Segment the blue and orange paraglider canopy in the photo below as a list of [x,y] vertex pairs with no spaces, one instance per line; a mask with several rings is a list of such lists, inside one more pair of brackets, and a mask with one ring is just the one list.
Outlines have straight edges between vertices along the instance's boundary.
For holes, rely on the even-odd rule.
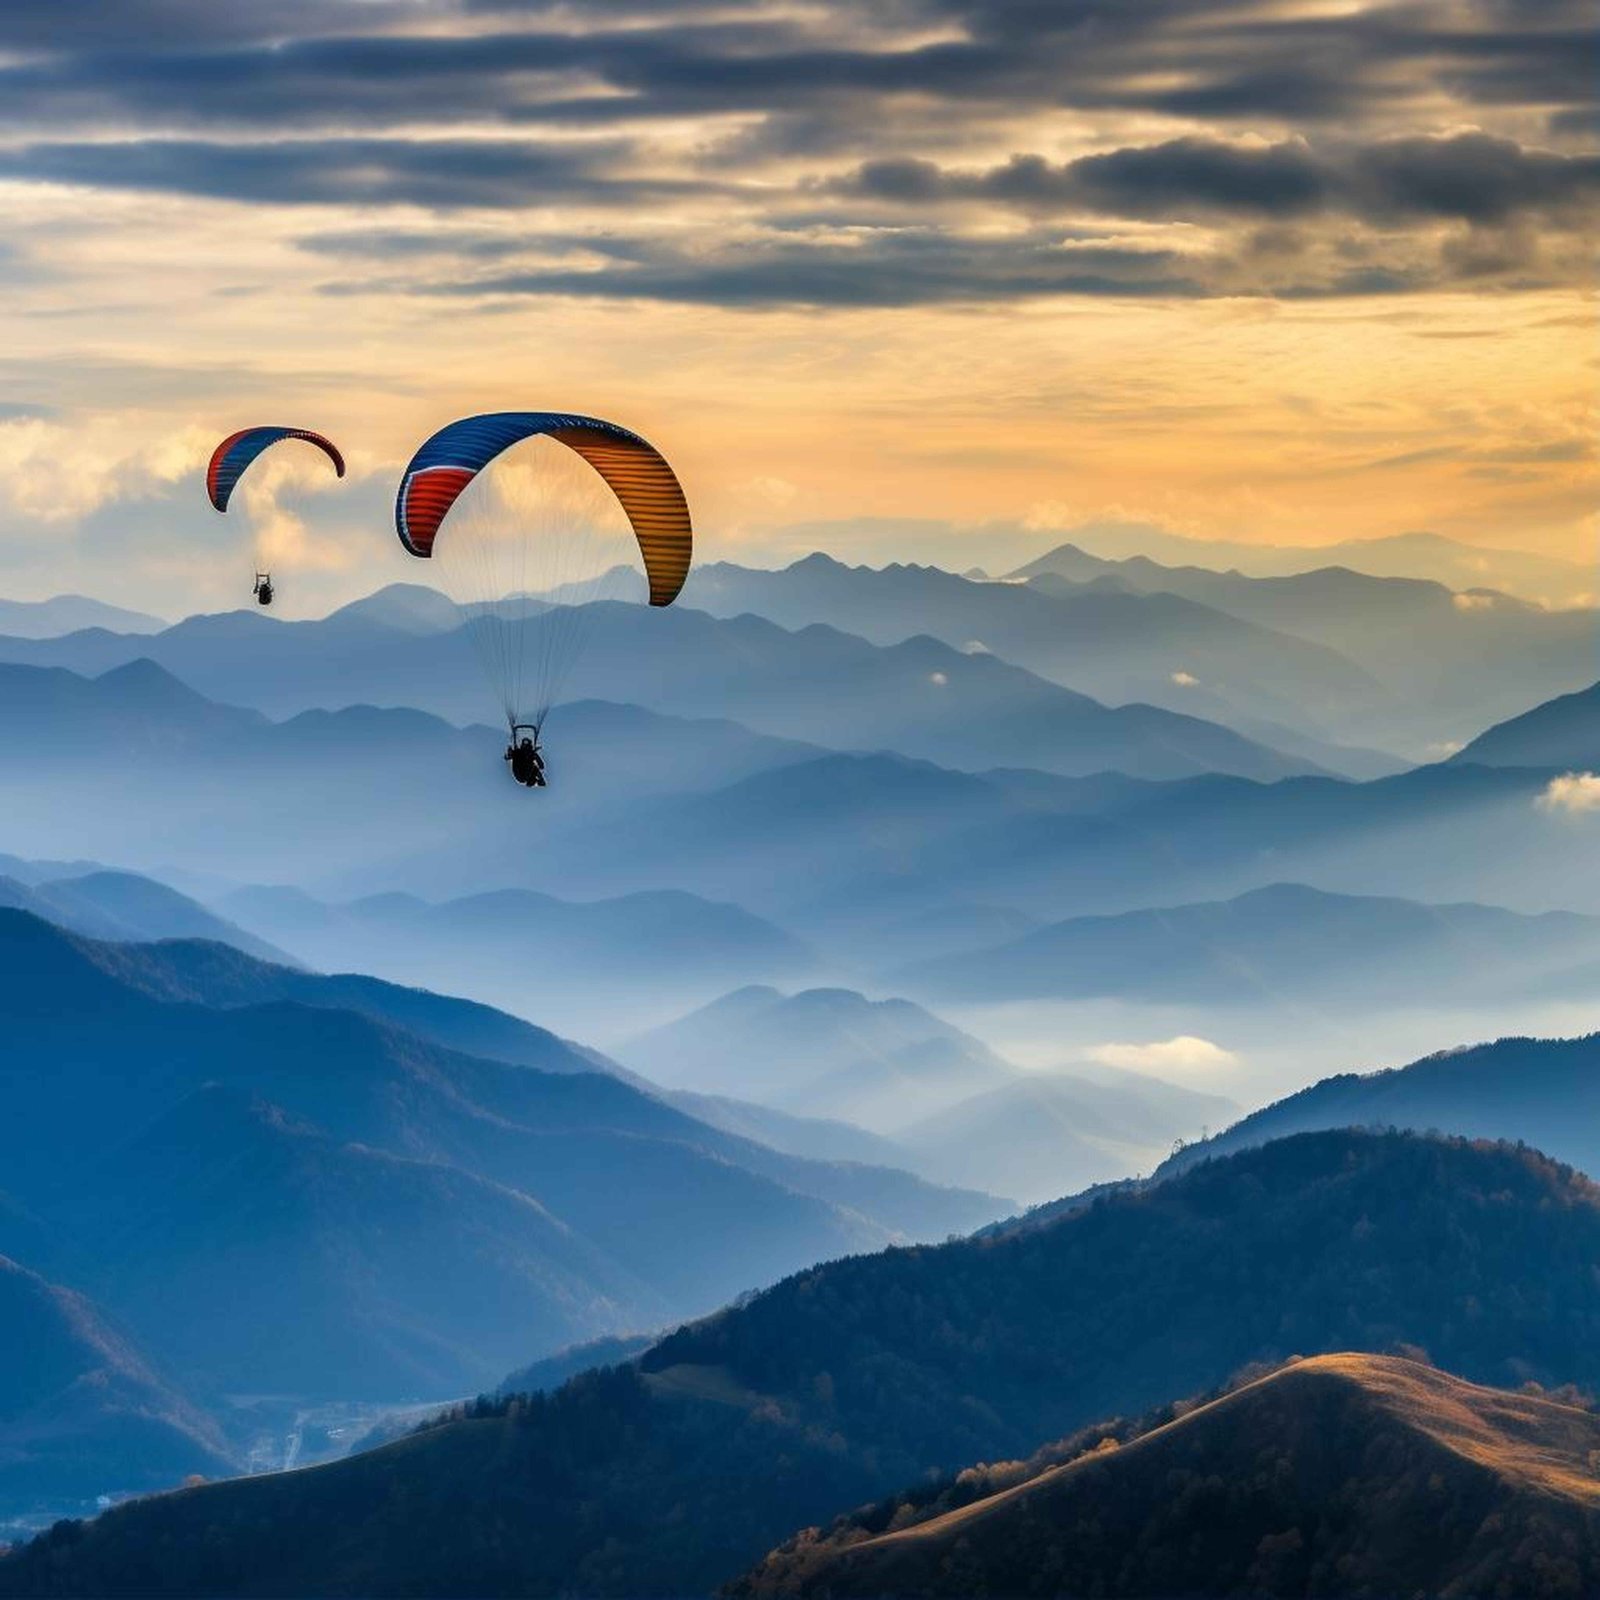
[[515,443],[541,436],[565,445],[594,468],[625,512],[641,553],[649,583],[649,603],[654,606],[670,605],[683,587],[692,558],[692,528],[686,499],[671,466],[649,442],[617,424],[586,416],[551,412],[503,412],[465,418],[440,429],[421,446],[405,471],[396,501],[396,530],[405,548],[415,557],[430,558],[442,525],[455,501],[483,468]]
[[337,447],[323,435],[309,430],[287,426],[265,425],[243,429],[230,435],[219,444],[211,457],[206,474],[206,489],[212,504],[218,512],[226,512],[231,494],[242,474],[263,451],[285,439],[303,440],[318,447],[328,456],[338,477],[343,478],[346,469],[344,459]]

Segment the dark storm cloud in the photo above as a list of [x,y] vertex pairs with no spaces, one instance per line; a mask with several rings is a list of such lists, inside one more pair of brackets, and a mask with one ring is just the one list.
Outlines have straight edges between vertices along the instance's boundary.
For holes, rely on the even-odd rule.
[[[450,241],[393,228],[302,241],[329,261],[389,261],[395,289],[438,256],[459,260],[475,294],[583,293],[741,304],[887,305],[1059,294],[1303,294],[1404,292],[1454,277],[1526,286],[1559,277],[1595,199],[1593,32],[1587,0],[1404,0],[1320,13],[1280,0],[818,0],[808,7],[699,0],[300,0],[7,0],[0,20],[0,176],[260,203],[409,205],[432,209],[637,208],[615,234],[540,241],[487,230]],[[966,237],[960,227],[974,202],[1009,208],[1034,223],[1075,215],[1143,223],[1231,220],[1243,225],[1215,258],[1066,236]],[[1077,140],[1127,126],[1122,113],[1180,119],[1186,134],[1060,162],[1030,153],[980,168],[969,156],[1064,116]],[[661,245],[652,230],[679,201],[710,197],[720,206],[691,242]],[[1517,132],[1543,125],[1559,148],[1541,151],[1488,133],[1426,134],[1482,124],[1496,107],[1517,107]],[[594,272],[526,263],[582,251],[603,264]],[[691,148],[665,138],[666,118],[697,128]],[[1381,250],[1361,239],[1362,229],[1393,234]]]
[[[1257,115],[1306,124],[1458,85],[1559,107],[1593,100],[1593,81],[1579,32],[1541,28],[1525,14],[1500,6],[1464,26],[1454,5],[1384,7],[1306,21],[1266,0],[1066,0],[886,5],[880,0],[837,0],[808,21],[754,4],[734,19],[689,5],[524,7],[474,6],[488,32],[450,32],[438,25],[464,12],[443,2],[258,6],[220,0],[63,0],[60,8],[25,0],[0,9],[0,40],[24,54],[0,70],[0,119],[33,126],[148,119],[154,126],[363,127],[415,118],[628,121],[646,117],[737,112],[806,117],[824,103],[867,135],[884,100],[933,96],[958,120],[974,109],[1133,108],[1215,120]],[[588,87],[563,91],[548,75],[571,75]],[[49,22],[60,12],[83,17],[84,27]],[[631,26],[601,26],[623,14]],[[927,38],[934,24],[953,36]]]
[[0,177],[118,189],[172,192],[238,201],[286,204],[411,204],[439,209],[526,208],[579,198],[586,204],[635,204],[653,198],[707,192],[711,185],[692,181],[645,181],[613,176],[608,169],[626,148],[615,144],[536,144],[524,141],[352,139],[235,144],[182,140],[34,144],[0,152]]
[[827,187],[836,193],[913,206],[964,200],[992,201],[1034,212],[1084,211],[1148,219],[1193,219],[1216,214],[1289,219],[1333,211],[1376,224],[1435,219],[1484,225],[1502,223],[1519,214],[1576,215],[1600,200],[1600,156],[1570,156],[1523,148],[1511,140],[1473,133],[1448,138],[1398,139],[1321,151],[1299,140],[1264,146],[1191,138],[1120,150],[1054,166],[1036,155],[1015,156],[1002,165],[980,172],[948,171],[931,162],[915,160],[872,162]]
[[1087,247],[1065,250],[1048,240],[964,240],[930,231],[889,233],[867,241],[832,247],[786,240],[769,241],[714,260],[639,241],[613,252],[626,262],[599,270],[540,270],[436,284],[431,292],[459,297],[572,295],[756,308],[775,307],[882,308],[961,303],[992,303],[1065,295],[1187,298],[1204,294],[1204,286],[1184,272],[1181,259],[1166,252]]

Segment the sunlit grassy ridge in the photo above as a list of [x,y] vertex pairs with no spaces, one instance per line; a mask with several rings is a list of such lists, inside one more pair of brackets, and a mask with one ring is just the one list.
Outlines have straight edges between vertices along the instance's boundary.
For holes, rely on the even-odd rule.
[[[775,1552],[733,1590],[736,1594],[849,1596],[1031,1594],[1565,1594],[1590,1593],[1600,1572],[1600,1418],[1540,1395],[1484,1389],[1407,1359],[1338,1352],[1295,1362],[1120,1444],[1113,1434],[1074,1440],[1072,1460],[973,1469],[950,1484],[945,1497],[884,1503],[823,1533],[809,1529]],[[976,1490],[979,1498],[943,1511],[940,1502]]]

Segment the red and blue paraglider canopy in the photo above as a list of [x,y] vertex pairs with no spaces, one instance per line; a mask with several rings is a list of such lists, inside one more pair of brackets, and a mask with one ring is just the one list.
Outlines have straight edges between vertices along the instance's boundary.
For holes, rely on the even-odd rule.
[[263,451],[285,439],[303,440],[320,448],[330,458],[339,479],[345,475],[345,462],[339,450],[329,439],[315,432],[294,427],[267,425],[240,430],[225,438],[214,451],[207,469],[206,486],[209,499],[218,512],[226,512],[232,492],[242,474]]
[[512,445],[535,436],[549,437],[576,452],[602,477],[626,513],[639,547],[649,581],[649,604],[663,607],[676,599],[688,574],[692,555],[692,530],[686,498],[669,464],[647,441],[617,424],[581,415],[547,412],[502,412],[458,420],[435,433],[417,451],[402,478],[395,509],[396,530],[405,548],[414,556],[428,559],[450,508],[479,471]]

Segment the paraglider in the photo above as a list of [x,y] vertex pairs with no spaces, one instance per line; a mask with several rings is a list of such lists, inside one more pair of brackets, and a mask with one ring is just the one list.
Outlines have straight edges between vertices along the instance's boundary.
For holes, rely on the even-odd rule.
[[[440,562],[441,577],[464,615],[511,732],[505,758],[516,781],[530,788],[546,786],[540,734],[598,608],[587,603],[614,574],[602,558],[635,546],[644,566],[650,606],[669,606],[682,589],[692,558],[692,528],[686,499],[671,466],[649,442],[615,423],[582,415],[552,412],[501,412],[465,418],[438,430],[416,451],[401,480],[395,507],[396,533],[411,556]],[[498,460],[514,446],[525,446],[505,462]]]
[[[531,724],[517,724],[512,726],[511,737],[504,758],[510,764],[512,775],[516,781],[526,787],[546,787],[543,756],[537,742],[539,730]],[[524,737],[518,742],[517,733],[523,733]]]
[[[332,463],[337,477],[343,478],[346,470],[344,459],[337,447],[324,436],[309,430],[285,426],[265,425],[240,430],[223,439],[211,455],[206,474],[207,496],[218,513],[226,513],[234,489],[244,472],[265,450],[284,440],[300,440],[313,444],[325,453]],[[252,593],[260,606],[270,606],[275,595],[270,575],[257,571]]]

